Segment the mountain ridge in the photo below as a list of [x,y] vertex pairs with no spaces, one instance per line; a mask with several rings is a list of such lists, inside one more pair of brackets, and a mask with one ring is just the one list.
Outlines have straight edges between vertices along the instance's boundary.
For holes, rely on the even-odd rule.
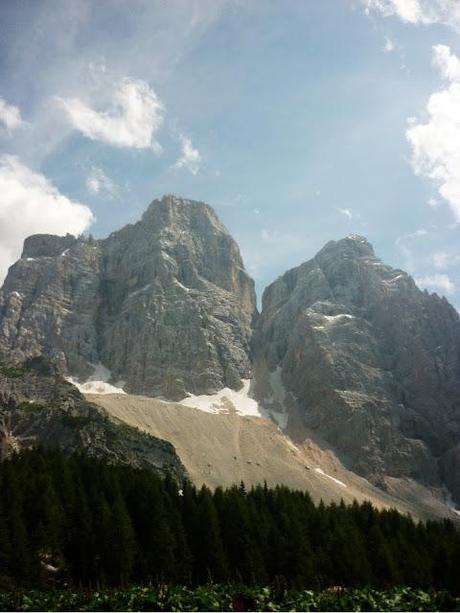
[[442,492],[447,487],[454,500],[460,503],[460,316],[446,299],[421,291],[407,272],[384,265],[366,238],[355,234],[326,244],[313,258],[287,271],[264,289],[261,314],[257,313],[254,283],[245,270],[238,246],[209,205],[169,195],[151,203],[139,221],[100,239],[36,235],[26,239],[22,259],[12,266],[0,294],[0,356],[18,361],[41,354],[55,361],[63,373],[78,382],[94,379],[97,372],[104,372],[108,392],[120,387],[128,393],[198,404],[205,395],[214,404],[221,389],[239,390],[251,377],[254,398],[296,444],[313,437],[332,446],[345,467],[383,489],[391,488],[391,480],[409,478]]

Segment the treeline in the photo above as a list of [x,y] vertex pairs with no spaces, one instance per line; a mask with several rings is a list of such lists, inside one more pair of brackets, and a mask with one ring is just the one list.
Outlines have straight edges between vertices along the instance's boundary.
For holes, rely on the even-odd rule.
[[180,486],[172,479],[163,480],[148,471],[109,466],[100,461],[77,455],[67,457],[57,451],[36,450],[23,452],[0,465],[0,588],[67,584],[92,587],[150,583],[196,585],[208,582],[241,582],[247,585],[274,585],[303,589],[321,589],[330,586],[371,586],[382,588],[398,585],[459,591],[458,570],[460,566],[460,533],[450,521],[417,523],[395,511],[377,511],[369,503],[314,505],[308,494],[283,487],[271,489],[262,486],[246,491],[243,485],[226,490],[198,489],[187,483]]

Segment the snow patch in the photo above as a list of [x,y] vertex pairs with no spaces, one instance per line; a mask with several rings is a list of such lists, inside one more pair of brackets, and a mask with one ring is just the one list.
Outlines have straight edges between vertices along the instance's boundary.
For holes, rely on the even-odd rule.
[[326,319],[329,322],[334,322],[342,318],[350,319],[354,319],[353,315],[342,313],[344,314],[331,315],[333,316],[326,315],[322,315],[322,317]]
[[67,256],[70,250],[70,248],[65,249],[61,254],[61,257],[63,257]]
[[333,481],[342,487],[347,488],[348,486],[343,482],[336,478],[331,476],[324,472],[324,470],[318,467],[315,467],[315,472]]
[[238,392],[227,387],[220,390],[214,394],[210,395],[190,395],[179,402],[180,404],[198,409],[205,412],[217,414],[220,413],[229,413],[228,403],[232,404],[237,414],[247,416],[265,417],[263,411],[258,402],[249,395],[251,380],[247,379],[243,381],[243,386]]
[[68,381],[77,387],[81,393],[88,394],[125,394],[125,393],[121,386],[125,383],[122,381],[118,382],[119,387],[108,383],[112,375],[110,370],[105,367],[102,363],[99,363],[94,366],[94,371],[87,381],[82,383],[72,377],[67,378]]

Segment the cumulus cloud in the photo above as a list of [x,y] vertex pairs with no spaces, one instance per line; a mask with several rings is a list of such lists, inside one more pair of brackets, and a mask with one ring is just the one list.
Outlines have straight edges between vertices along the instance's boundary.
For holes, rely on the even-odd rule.
[[92,212],[88,207],[71,200],[59,192],[57,188],[43,175],[35,172],[21,163],[17,157],[6,155],[2,155],[0,161],[0,282],[3,280],[9,266],[20,256],[23,240],[28,236],[35,233],[47,233],[64,234],[68,232],[77,235],[85,230],[93,220]]
[[179,139],[181,143],[181,155],[177,161],[175,166],[179,168],[186,167],[194,176],[198,173],[200,169],[202,158],[200,152],[193,145],[190,139],[183,135],[179,135]]
[[161,147],[155,137],[163,122],[164,106],[154,91],[145,81],[125,78],[117,84],[114,93],[114,99],[111,109],[104,111],[96,111],[78,98],[59,98],[60,103],[66,111],[73,126],[88,138],[101,141],[115,146],[142,149],[150,148],[159,154]]
[[421,24],[426,25],[436,23],[442,23],[460,31],[460,5],[457,0],[362,0],[367,14],[374,12],[380,13],[384,16],[396,16],[404,22],[417,25]]
[[24,125],[19,108],[13,105],[9,105],[1,96],[0,98],[0,124],[9,131],[11,131],[23,126]]
[[112,199],[118,196],[118,189],[116,185],[106,174],[102,169],[96,166],[92,166],[86,178],[86,188],[91,194],[104,196]]
[[438,185],[440,195],[448,202],[456,222],[460,222],[460,60],[450,50],[448,46],[438,45],[433,48],[434,54],[434,63],[440,70],[442,75],[449,83],[446,88],[432,94],[428,102],[427,109],[429,118],[427,123],[415,123],[405,132],[412,149],[411,163],[416,174],[426,176],[431,179]]
[[415,279],[416,283],[423,289],[428,289],[434,291],[440,291],[446,294],[452,294],[455,290],[455,286],[454,284],[447,274],[441,273],[435,273],[437,274],[430,275]]

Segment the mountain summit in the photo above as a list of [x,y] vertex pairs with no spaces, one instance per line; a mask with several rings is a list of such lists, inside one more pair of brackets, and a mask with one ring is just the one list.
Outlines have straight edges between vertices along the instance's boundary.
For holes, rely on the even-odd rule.
[[245,271],[238,247],[212,209],[206,204],[169,195],[151,203],[138,223],[124,227],[103,240],[43,235],[32,236],[25,241],[23,255],[11,268],[0,294],[0,352],[3,357],[19,361],[37,355],[45,355],[58,363],[64,373],[80,380],[102,377],[130,392],[180,399],[189,393],[209,393],[226,386],[239,389],[242,379],[250,376],[249,344],[252,318],[256,308],[254,284]]
[[342,240],[329,242],[313,259],[287,272],[264,290],[263,309],[254,335],[255,374],[261,397],[273,396],[273,385],[263,384],[276,374],[297,412],[295,423],[292,409],[288,412],[291,425],[296,423],[294,435],[299,440],[299,421],[308,432],[314,432],[334,448],[346,466],[384,488],[391,488],[392,478],[410,477],[434,485],[445,484],[460,501],[460,316],[444,298],[421,291],[409,275],[385,265],[374,254],[372,247],[363,237],[352,236]]

